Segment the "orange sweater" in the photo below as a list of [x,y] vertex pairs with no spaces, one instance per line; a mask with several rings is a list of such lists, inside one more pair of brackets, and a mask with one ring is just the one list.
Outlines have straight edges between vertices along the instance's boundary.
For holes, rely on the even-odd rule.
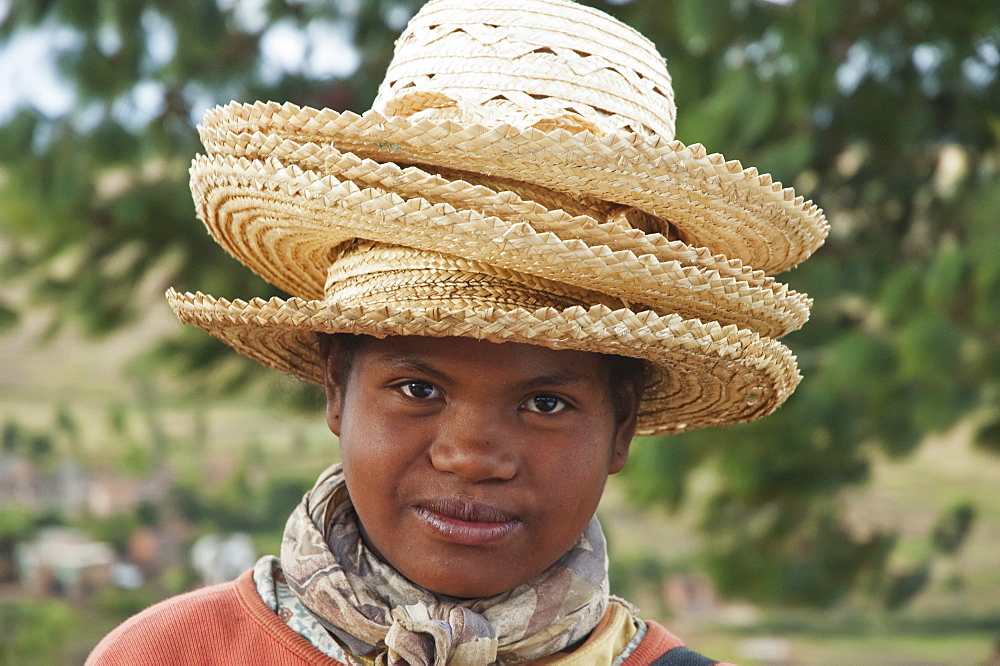
[[[248,571],[235,581],[193,591],[159,603],[131,618],[107,635],[88,657],[87,666],[158,665],[234,665],[303,666],[308,664],[342,666],[339,662],[323,654],[293,630],[262,602],[256,590],[252,571]],[[646,666],[670,650],[683,644],[659,624],[647,621],[648,632],[623,666]]]

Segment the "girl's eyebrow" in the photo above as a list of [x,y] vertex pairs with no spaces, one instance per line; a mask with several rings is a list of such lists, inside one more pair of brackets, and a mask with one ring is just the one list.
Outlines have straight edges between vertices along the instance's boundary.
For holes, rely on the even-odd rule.
[[386,354],[378,358],[377,362],[391,367],[396,370],[407,371],[432,377],[433,379],[441,381],[448,379],[448,375],[435,367],[419,356],[407,354]]
[[567,388],[577,386],[584,386],[590,381],[589,377],[581,373],[568,370],[560,370],[530,378],[518,384],[517,388],[521,390],[528,390],[540,388]]

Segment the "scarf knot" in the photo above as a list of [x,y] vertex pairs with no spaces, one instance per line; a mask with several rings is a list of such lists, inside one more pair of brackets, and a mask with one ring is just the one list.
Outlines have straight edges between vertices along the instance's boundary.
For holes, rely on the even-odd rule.
[[[387,650],[385,663],[389,665],[403,663],[413,666],[444,666],[448,664],[491,664],[496,662],[498,642],[488,621],[480,615],[466,608],[458,606],[449,607],[439,604],[429,606],[420,603],[397,607],[392,610],[393,621],[385,638]],[[435,614],[446,615],[446,619],[436,619]],[[426,662],[428,655],[433,655],[433,662]]]

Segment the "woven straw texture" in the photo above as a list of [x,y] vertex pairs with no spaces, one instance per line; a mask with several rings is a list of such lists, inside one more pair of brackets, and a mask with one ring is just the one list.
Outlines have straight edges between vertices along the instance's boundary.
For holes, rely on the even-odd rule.
[[383,115],[375,110],[359,115],[298,107],[292,104],[258,103],[251,105],[233,104],[210,111],[203,124],[209,130],[263,134],[309,143],[336,145],[341,150],[378,161],[450,167],[529,182],[573,195],[591,197],[634,207],[672,223],[687,244],[705,248],[770,274],[782,272],[805,260],[824,240],[829,228],[822,211],[767,176],[717,154],[709,154],[698,144],[688,146],[656,136],[616,130],[599,137],[585,130],[573,135],[563,128],[545,132],[534,128],[520,129],[505,123],[460,125],[453,121]]
[[648,360],[653,375],[640,407],[637,435],[651,435],[750,421],[773,412],[792,392],[799,380],[794,357],[782,343],[736,327],[682,319],[676,315],[660,317],[651,312],[635,313],[625,309],[611,310],[605,306],[527,309],[446,307],[344,306],[297,299],[230,301],[200,294],[170,292],[167,298],[181,321],[197,325],[264,365],[286,371],[311,382],[322,383],[322,365],[314,331],[356,333],[376,336],[405,335],[440,337],[469,337],[497,342],[519,342],[559,349],[571,349],[636,357]]
[[527,203],[510,190],[500,194],[483,187],[430,176],[413,167],[403,174],[397,165],[368,162],[341,170],[342,179],[283,165],[277,160],[249,161],[244,158],[198,158],[192,168],[192,185],[199,214],[215,239],[244,264],[289,293],[312,299],[323,298],[326,273],[335,245],[355,237],[435,251],[613,295],[624,305],[747,327],[774,338],[800,327],[808,318],[809,299],[772,280],[717,257],[702,257],[703,265],[689,265],[673,256],[698,255],[680,242],[653,244],[645,233],[629,244],[629,230],[614,223],[601,225],[591,217],[571,216],[561,210],[549,211],[536,202]]
[[564,0],[432,0],[415,16],[401,37],[372,110],[360,114],[274,103],[230,104],[209,112],[199,130],[207,152],[191,164],[191,187],[199,217],[217,242],[246,266],[293,296],[288,299],[233,301],[170,290],[168,300],[182,321],[197,325],[259,362],[317,383],[323,380],[315,332],[469,337],[635,357],[649,361],[652,379],[640,409],[638,434],[652,434],[749,421],[772,412],[800,381],[794,355],[775,339],[805,324],[812,301],[771,277],[805,260],[823,241],[829,228],[821,210],[756,170],[673,139],[676,112],[669,74],[654,46],[639,33],[599,11]]

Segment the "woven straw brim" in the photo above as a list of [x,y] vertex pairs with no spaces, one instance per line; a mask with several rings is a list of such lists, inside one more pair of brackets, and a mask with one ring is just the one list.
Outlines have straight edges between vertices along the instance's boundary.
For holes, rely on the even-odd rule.
[[364,334],[377,337],[398,336],[469,337],[498,343],[515,342],[640,358],[649,362],[652,378],[640,408],[637,435],[653,435],[751,421],[771,413],[791,394],[800,379],[793,354],[779,342],[739,328],[641,312],[599,306],[536,310],[488,308],[480,310],[440,307],[348,306],[294,298],[232,302],[197,293],[180,294],[171,289],[166,298],[182,322],[197,325],[242,353],[267,366],[288,372],[312,383],[323,383],[321,362],[315,332]]
[[210,152],[226,153],[230,135],[251,135],[259,133],[304,144],[333,145],[340,151],[381,162],[433,165],[523,181],[565,193],[604,200],[638,208],[675,225],[686,244],[705,248],[769,274],[785,271],[807,258],[824,240],[829,228],[821,209],[766,176],[718,154],[708,154],[699,143],[689,146],[654,135],[622,129],[599,136],[589,130],[572,133],[562,128],[546,132],[533,127],[519,128],[503,122],[492,125],[386,115],[371,110],[361,115],[283,104],[258,102],[253,104],[233,103],[210,111],[203,121],[203,140]]
[[502,192],[391,163],[378,163],[317,146],[257,138],[229,148],[237,153],[275,148],[284,157],[316,168],[315,172],[271,158],[262,161],[230,156],[200,157],[192,164],[191,184],[198,212],[213,237],[230,253],[268,281],[303,299],[322,300],[326,276],[334,248],[344,241],[360,238],[445,254],[618,297],[625,307],[739,326],[773,338],[800,327],[808,318],[809,298],[740,263],[652,234],[560,210],[549,210],[536,201],[524,200],[511,191]]

